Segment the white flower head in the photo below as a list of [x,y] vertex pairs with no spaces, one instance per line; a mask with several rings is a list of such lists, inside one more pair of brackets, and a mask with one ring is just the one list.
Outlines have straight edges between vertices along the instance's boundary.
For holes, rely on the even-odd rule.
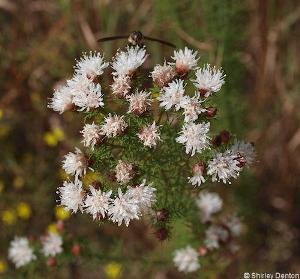
[[57,192],[60,196],[60,202],[62,206],[63,206],[68,210],[73,211],[75,214],[78,210],[82,211],[85,194],[84,190],[82,188],[82,183],[80,180],[76,179],[74,183],[70,181],[71,182],[64,181],[63,186],[58,188]]
[[192,177],[188,177],[189,180],[188,181],[194,186],[201,186],[201,184],[205,182],[205,180],[204,175],[206,171],[206,167],[204,163],[203,162],[199,162],[193,166],[193,175]]
[[119,227],[124,221],[124,223],[127,227],[132,219],[139,219],[140,211],[140,209],[138,205],[127,193],[123,194],[121,189],[119,187],[118,191],[118,195],[111,203],[109,207],[108,214],[111,221],[118,224]]
[[16,268],[19,268],[28,264],[32,261],[36,259],[36,257],[34,254],[33,249],[29,246],[29,242],[27,238],[25,237],[15,237],[13,241],[10,242],[10,245],[8,251],[8,258],[15,264]]
[[156,201],[156,197],[155,192],[156,192],[156,188],[152,187],[152,183],[148,185],[146,185],[146,180],[143,180],[142,184],[139,185],[135,187],[129,187],[127,192],[128,196],[134,200],[139,206],[142,211],[146,211],[151,208],[152,204]]
[[115,169],[115,175],[118,183],[119,182],[121,184],[126,184],[134,177],[135,173],[133,164],[130,163],[125,161],[119,160],[117,165]]
[[79,91],[75,96],[74,94],[73,102],[78,108],[79,112],[84,110],[88,111],[91,109],[99,108],[104,106],[103,100],[103,96],[100,85],[92,82],[91,82],[87,85],[88,86],[81,91]]
[[252,165],[255,160],[256,156],[256,154],[254,146],[250,143],[249,143],[242,141],[235,140],[235,141],[232,147],[231,148],[232,153],[237,155],[238,156],[242,156],[246,161],[246,165],[250,166],[251,165]]
[[154,83],[156,84],[161,88],[165,87],[176,75],[176,73],[174,69],[171,65],[167,65],[165,61],[163,65],[156,65],[151,73],[151,77],[152,77]]
[[228,228],[229,229],[232,236],[236,237],[240,236],[243,230],[243,225],[240,219],[235,215],[226,218],[225,223]]
[[150,107],[152,102],[152,100],[150,97],[151,93],[149,91],[148,93],[144,91],[137,91],[136,93],[128,96],[127,99],[129,102],[129,108],[128,113],[134,113],[138,115],[140,115],[147,111]]
[[200,264],[198,258],[198,254],[196,250],[189,246],[185,247],[187,248],[180,249],[176,251],[174,256],[173,261],[175,265],[178,269],[179,271],[187,273],[196,271],[200,268]]
[[226,75],[224,74],[223,73],[221,69],[217,69],[214,67],[212,67],[208,64],[202,68],[197,70],[196,73],[196,80],[193,80],[194,84],[202,94],[206,97],[210,96],[212,93],[217,92],[220,90],[225,81],[224,79]]
[[153,123],[141,129],[141,131],[137,134],[139,139],[142,141],[145,146],[151,147],[155,147],[160,139],[161,141],[160,137],[159,126],[156,126],[155,120]]
[[198,117],[201,113],[207,111],[201,105],[200,95],[198,94],[194,95],[196,96],[191,97],[187,97],[187,99],[184,103],[183,105],[184,113],[185,118],[184,119],[185,122],[190,122],[194,121],[198,119]]
[[101,134],[106,136],[108,138],[116,137],[124,132],[128,126],[124,119],[124,116],[113,115],[109,114],[106,118],[105,116],[104,122],[101,126]]
[[213,159],[209,161],[208,166],[207,174],[212,176],[212,180],[213,182],[218,181],[223,181],[226,185],[227,181],[230,185],[232,183],[228,180],[231,178],[237,178],[241,169],[238,165],[239,163],[237,159],[236,158],[236,154],[234,154],[230,151],[229,150],[223,153],[217,153]]
[[84,202],[85,211],[90,214],[92,215],[94,220],[100,217],[100,214],[104,219],[109,208],[109,204],[111,200],[110,195],[111,197],[112,191],[104,192],[103,192],[99,189],[100,190],[96,190],[93,186],[90,186],[90,193],[86,198]]
[[81,176],[86,173],[86,170],[88,166],[88,161],[87,157],[83,154],[81,150],[77,148],[75,148],[75,152],[70,152],[66,155],[64,157],[63,164],[62,166],[66,173],[71,175],[75,175],[75,177],[77,177]]
[[218,212],[222,209],[223,203],[223,202],[219,195],[215,193],[205,192],[201,193],[200,192],[198,199],[196,200],[196,204],[201,211],[202,219],[203,222],[206,222],[210,220],[212,215]]
[[71,110],[74,106],[72,102],[73,102],[73,97],[72,93],[70,89],[66,84],[65,86],[63,86],[59,89],[54,91],[53,97],[50,100],[48,107],[61,114],[66,111]]
[[187,48],[186,46],[183,51],[182,49],[174,52],[174,56],[171,58],[176,61],[175,62],[170,64],[173,65],[175,64],[177,74],[181,75],[185,75],[186,74],[191,70],[195,69],[197,67],[197,63],[199,59],[198,57],[197,59],[198,52]]
[[123,76],[127,75],[131,76],[136,70],[139,67],[143,64],[147,57],[146,50],[144,47],[134,46],[127,46],[127,47],[126,51],[119,51],[116,55],[112,63],[112,67],[114,71],[113,74],[115,76]]
[[118,97],[119,98],[124,98],[129,94],[131,87],[131,80],[130,76],[126,76],[122,75],[121,76],[117,76],[113,77],[113,82],[110,87],[111,87],[112,93],[113,95]]
[[177,111],[181,108],[182,108],[187,104],[188,100],[187,96],[184,95],[185,91],[184,86],[185,88],[183,80],[180,80],[176,79],[163,88],[163,91],[159,97],[160,105],[162,108],[163,106],[165,110],[169,110],[174,106],[176,111]]
[[85,147],[90,147],[93,149],[96,144],[101,141],[102,137],[100,127],[93,122],[92,124],[86,124],[81,132],[82,136],[83,134],[83,139],[82,141]]
[[101,75],[106,67],[108,67],[109,63],[104,62],[104,57],[98,52],[93,52],[91,50],[89,54],[85,53],[83,53],[83,55],[80,59],[76,64],[75,69],[75,73],[86,77],[91,80],[92,80],[96,77]]
[[208,148],[209,146],[209,138],[208,134],[210,127],[210,123],[208,122],[209,123],[202,122],[204,123],[197,124],[190,122],[192,123],[185,123],[182,130],[176,140],[178,143],[185,144],[186,150],[186,154],[191,153],[191,156],[194,156],[196,152],[199,153],[204,149]]
[[212,225],[206,230],[205,234],[206,236],[204,242],[207,248],[211,250],[219,248],[221,243],[225,243],[228,240],[229,236],[229,232],[225,227],[218,225]]
[[55,233],[51,233],[51,231],[49,234],[42,238],[42,252],[46,257],[50,256],[54,256],[61,253],[63,251],[62,244],[63,246],[63,241],[61,236]]

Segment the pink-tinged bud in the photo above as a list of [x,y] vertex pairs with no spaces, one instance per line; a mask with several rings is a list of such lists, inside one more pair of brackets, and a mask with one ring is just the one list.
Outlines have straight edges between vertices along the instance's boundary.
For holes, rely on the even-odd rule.
[[200,162],[194,165],[192,169],[192,171],[194,175],[198,175],[203,176],[206,172],[206,167],[204,163],[205,162],[200,161]]
[[114,81],[112,85],[111,84],[112,94],[119,98],[126,98],[126,96],[130,93],[131,85],[131,79],[129,75],[125,75],[127,76],[119,76],[114,78]]
[[73,252],[71,253],[75,256],[78,256],[79,255],[81,251],[81,247],[77,244],[74,244],[71,251]]
[[217,113],[217,108],[213,107],[208,107],[206,110],[206,116],[210,118],[216,117],[215,116]]
[[57,261],[55,257],[49,257],[47,260],[47,266],[51,267],[55,267],[57,265]]
[[169,217],[169,211],[167,209],[163,208],[159,210],[156,213],[157,220],[162,222],[166,221]]
[[198,251],[199,256],[205,256],[206,255],[208,251],[206,247],[203,246],[199,248]]
[[222,143],[228,144],[227,143],[230,141],[231,137],[231,136],[229,132],[230,131],[224,130],[220,132],[220,135]]
[[61,233],[63,233],[65,228],[64,222],[62,220],[58,220],[60,221],[57,221],[56,226],[57,230]]
[[171,80],[175,77],[176,73],[173,67],[169,65],[165,65],[167,64],[165,62],[164,65],[159,65],[155,66],[152,73],[151,72],[152,76],[153,82],[159,86],[161,88],[165,87]]
[[156,237],[161,241],[163,241],[167,239],[169,235],[169,231],[165,228],[162,228],[158,229],[155,233]]

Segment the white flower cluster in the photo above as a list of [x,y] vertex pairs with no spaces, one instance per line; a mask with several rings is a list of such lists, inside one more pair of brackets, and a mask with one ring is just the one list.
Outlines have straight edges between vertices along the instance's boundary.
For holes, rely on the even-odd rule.
[[[37,259],[37,257],[32,247],[30,246],[28,238],[24,237],[15,237],[15,239],[11,241],[8,251],[8,257],[14,264],[18,268],[24,266]],[[63,240],[61,236],[53,233],[49,233],[49,234],[41,238],[41,242],[42,246],[41,251],[44,256],[49,257],[53,257],[63,252],[62,244],[63,246]]]
[[74,75],[71,79],[67,81],[65,85],[58,89],[54,91],[54,94],[50,101],[48,106],[54,110],[60,113],[70,110],[76,107],[80,111],[86,110],[86,111],[104,106],[103,99],[103,95],[101,87],[98,83],[95,83],[95,79],[102,75],[104,70],[109,64],[105,62],[103,57],[100,53],[96,52],[91,52],[88,54],[84,53],[82,58],[78,61],[75,67]]
[[196,250],[191,247],[192,246],[187,246],[186,248],[180,249],[176,251],[173,260],[175,265],[178,269],[180,271],[186,273],[197,271],[200,267],[199,258],[198,260],[199,255]]
[[222,209],[223,203],[222,199],[220,198],[218,194],[214,193],[207,192],[204,192],[200,193],[198,198],[196,201],[196,203],[201,212],[203,222],[209,221],[211,219],[212,215],[218,212]]
[[[113,83],[109,85],[110,93],[103,95],[100,83],[100,77],[109,65],[97,51],[86,54],[76,63],[74,77],[67,81],[65,86],[55,91],[49,105],[52,109],[61,113],[71,109],[88,112],[88,120],[95,115],[94,122],[86,123],[81,131],[83,145],[91,149],[89,155],[77,148],[65,156],[63,162],[63,168],[68,175],[74,176],[74,180],[65,181],[58,189],[61,204],[74,213],[79,211],[88,213],[96,220],[106,218],[119,225],[124,223],[127,227],[131,220],[140,218],[153,204],[156,200],[155,189],[152,184],[146,185],[145,180],[136,182],[137,177],[134,163],[128,162],[121,149],[132,150],[135,146],[126,146],[133,137],[137,140],[136,145],[144,146],[143,150],[158,152],[166,137],[163,133],[165,121],[175,131],[174,146],[184,145],[186,156],[193,157],[197,162],[192,169],[192,174],[187,180],[194,186],[200,186],[210,178],[212,182],[219,181],[230,184],[232,178],[237,178],[244,165],[251,165],[255,159],[255,152],[251,144],[237,141],[230,147],[227,141],[226,148],[209,151],[214,145],[211,135],[211,125],[208,119],[217,111],[206,107],[206,101],[221,89],[225,78],[223,71],[207,64],[200,68],[198,65],[199,57],[197,52],[187,48],[175,51],[171,62],[165,62],[161,65],[156,65],[151,72],[153,88],[149,89],[149,82],[139,79],[138,70],[148,57],[145,47],[135,46],[129,46],[124,50],[118,51],[111,63]],[[84,177],[93,164],[93,156],[101,152],[102,145],[111,148],[116,147],[116,152],[111,153],[116,163],[114,170],[108,170],[113,176],[114,186],[108,190],[106,186],[98,188],[90,185],[88,194],[83,186]],[[222,201],[213,193],[204,193],[198,198],[197,205],[201,209],[203,222],[210,221],[212,215],[222,209]],[[206,161],[198,160],[201,155]],[[114,107],[118,113],[111,111]],[[133,182],[139,185],[132,187]],[[127,105],[125,110],[121,105]],[[97,161],[96,166],[102,163]]]
[[183,249],[176,250],[173,259],[174,264],[179,271],[187,273],[197,271],[200,267],[199,258],[205,256],[210,251],[220,248],[221,245],[227,245],[232,252],[234,252],[238,249],[238,245],[235,242],[235,238],[242,234],[243,226],[239,218],[233,215],[223,217],[219,220],[211,218],[212,216],[221,211],[223,205],[223,201],[217,193],[207,192],[202,192],[195,201],[198,208],[199,208],[201,216],[201,221],[208,226],[205,232],[204,246],[200,247],[196,250],[189,245]]
[[29,241],[27,238],[23,237],[15,237],[15,238],[10,244],[10,246],[8,252],[8,258],[14,263],[17,268],[24,266],[28,264],[32,261],[36,259],[36,255],[34,254],[33,250],[29,245]]
[[[142,213],[148,210],[156,200],[155,188],[151,184],[147,185],[145,179],[141,184],[134,187],[128,186],[125,193],[122,192],[121,188],[118,188],[118,195],[112,198],[112,191],[105,192],[100,189],[95,189],[91,184],[89,193],[87,193],[83,190],[81,181],[75,179],[75,182],[64,182],[63,186],[58,188],[58,193],[60,196],[60,202],[65,208],[75,213],[79,210],[86,213],[91,214],[94,220],[108,217],[107,218],[120,226],[123,222],[127,227],[132,219],[139,219],[142,215]],[[131,169],[127,170],[125,168],[129,166],[122,166],[126,170],[122,169],[122,182],[130,180],[130,176]],[[120,169],[120,163],[118,165]]]
[[[184,145],[186,153],[192,155],[200,154],[205,150],[211,148],[210,127],[210,123],[205,121],[199,122],[199,116],[206,113],[207,109],[203,106],[208,97],[219,91],[225,82],[225,75],[221,70],[207,64],[202,68],[198,68],[198,60],[197,53],[185,47],[183,50],[175,51],[172,58],[174,62],[156,66],[151,74],[153,80],[160,88],[160,95],[158,98],[160,105],[166,111],[171,111],[172,109],[176,112],[181,110],[184,117],[184,123],[176,141]],[[222,153],[216,153],[214,157],[209,161],[207,166],[197,167],[193,167],[193,176],[188,178],[189,182],[195,186],[201,186],[206,180],[205,175],[211,176],[212,182],[221,181],[224,183],[231,183],[230,178],[237,178],[242,168],[245,164],[249,165],[253,163],[255,158],[254,148],[251,144],[242,142],[235,141],[234,145],[228,150]],[[195,69],[195,74],[196,78],[190,80],[191,84],[195,87],[196,93],[191,96],[187,94],[186,89],[188,82],[188,78],[182,79]]]

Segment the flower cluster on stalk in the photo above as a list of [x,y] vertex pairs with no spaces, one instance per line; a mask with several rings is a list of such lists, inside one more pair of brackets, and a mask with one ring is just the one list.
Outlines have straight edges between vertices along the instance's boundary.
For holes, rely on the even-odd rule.
[[[60,113],[72,110],[84,113],[88,121],[81,130],[83,144],[88,150],[84,152],[78,148],[64,156],[63,168],[70,177],[58,189],[60,204],[72,212],[84,212],[91,215],[94,220],[108,220],[120,226],[124,223],[127,227],[131,221],[140,219],[144,214],[148,214],[153,218],[153,212],[162,205],[162,200],[167,200],[164,196],[168,194],[158,183],[146,182],[157,178],[150,169],[139,173],[139,168],[151,163],[157,169],[161,168],[160,164],[169,158],[164,158],[159,162],[154,160],[152,154],[162,152],[166,156],[172,156],[172,149],[180,150],[178,167],[185,169],[185,182],[195,187],[200,186],[209,181],[216,182],[231,183],[233,179],[237,178],[245,166],[249,166],[255,162],[255,152],[252,144],[238,140],[226,130],[216,136],[213,128],[217,109],[211,105],[213,97],[220,91],[225,82],[225,75],[222,69],[206,64],[200,67],[198,52],[187,48],[175,50],[170,62],[165,61],[160,65],[156,65],[144,75],[142,67],[148,56],[145,47],[135,46],[128,46],[123,50],[119,50],[109,63],[105,61],[103,55],[97,52],[86,53],[76,62],[74,75],[62,88],[56,89],[49,103],[49,107]],[[205,249],[210,250],[217,248],[231,236],[239,234],[238,222],[234,218],[227,221],[227,226],[212,223],[206,232]],[[216,194],[203,192],[196,202],[201,212],[201,222],[211,222],[212,216],[222,210],[223,202]],[[174,262],[180,271],[189,272],[197,270],[200,266],[198,259],[199,253],[190,246],[176,252]],[[83,181],[87,171],[96,171],[101,173],[100,185],[84,185]],[[160,239],[165,239],[169,236],[166,227],[160,225],[168,218],[163,216],[169,211],[162,209],[157,222],[160,227],[157,232]],[[103,154],[103,161],[108,160],[109,169],[102,172],[100,159],[96,165],[92,160],[109,149],[113,150],[106,158]],[[124,150],[143,154],[144,158],[128,158],[128,154]],[[166,133],[166,129],[173,132],[172,138]],[[168,181],[161,171],[161,180]],[[108,69],[109,64],[112,70],[111,75]],[[106,74],[111,76],[105,79]]]

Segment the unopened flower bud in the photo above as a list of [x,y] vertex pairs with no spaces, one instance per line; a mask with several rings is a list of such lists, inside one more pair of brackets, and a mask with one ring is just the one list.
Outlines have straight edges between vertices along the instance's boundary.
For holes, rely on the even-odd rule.
[[156,237],[161,241],[163,241],[167,239],[169,235],[169,231],[165,228],[162,228],[158,229],[155,233]]
[[210,118],[214,117],[217,113],[217,108],[215,107],[208,107],[206,110],[206,116]]
[[220,135],[216,135],[212,140],[212,144],[216,147],[217,147],[221,146],[222,142],[222,139]]
[[156,212],[157,220],[160,221],[164,222],[165,221],[169,218],[169,211],[167,209],[163,208],[161,209]]
[[199,256],[205,256],[207,253],[207,248],[203,246],[199,248],[198,251]]
[[222,143],[225,143],[226,144],[230,141],[231,137],[230,133],[226,130],[224,130],[220,132],[220,135]]
[[51,267],[55,267],[57,265],[57,261],[55,257],[49,257],[47,260],[47,266]]
[[200,161],[200,162],[194,165],[192,169],[194,175],[199,175],[203,176],[205,174],[206,170],[206,166],[205,166],[204,162]]
[[81,249],[80,245],[76,244],[74,244],[71,251],[73,252],[71,253],[75,256],[78,256],[80,254],[81,250]]

